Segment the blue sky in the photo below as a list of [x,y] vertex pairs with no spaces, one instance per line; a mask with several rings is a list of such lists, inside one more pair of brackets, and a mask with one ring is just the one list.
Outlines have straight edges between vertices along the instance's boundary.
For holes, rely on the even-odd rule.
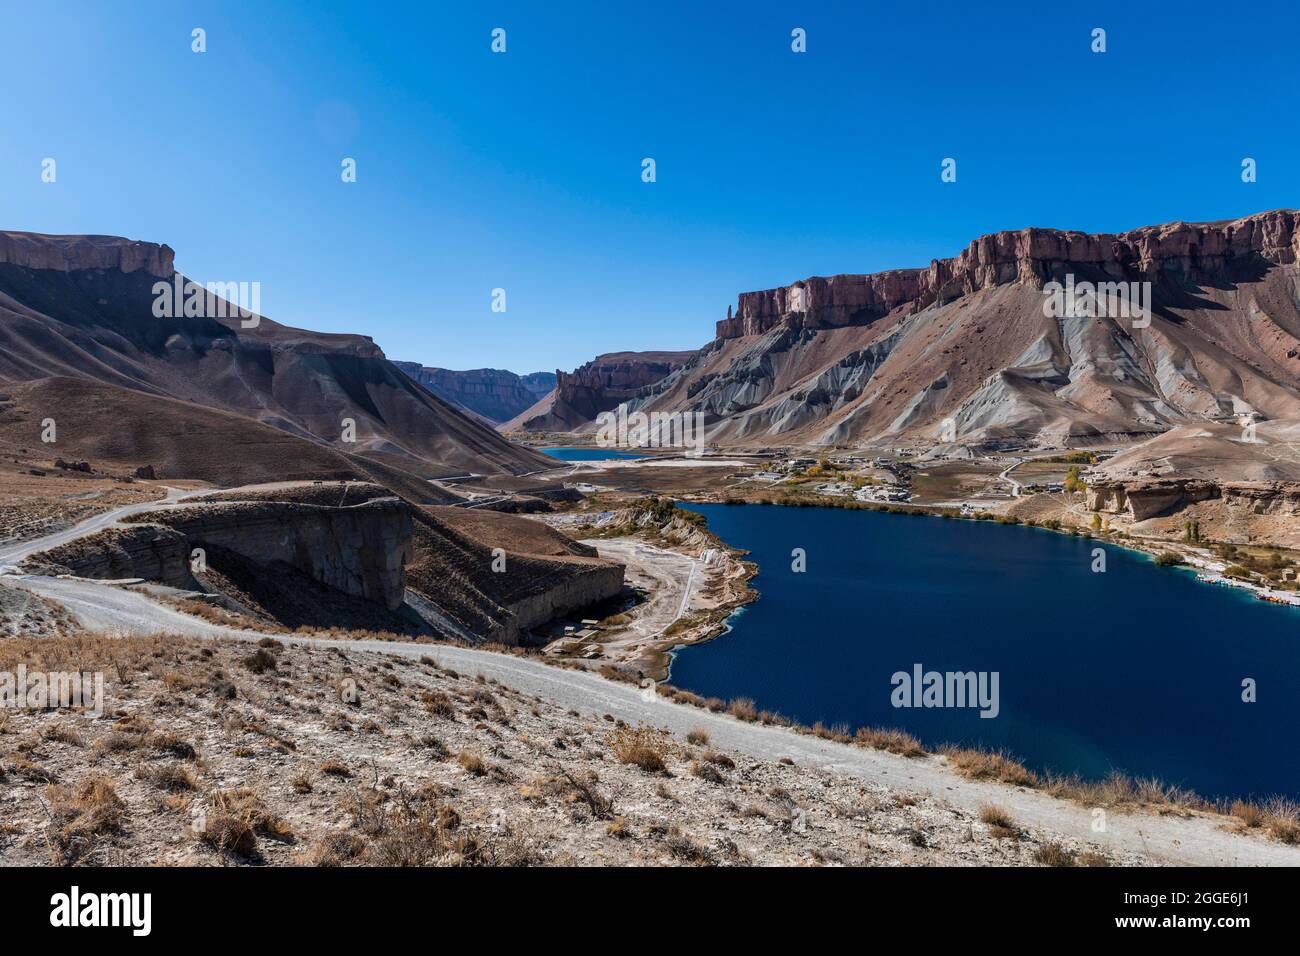
[[[391,357],[452,368],[569,369],[602,351],[698,348],[739,293],[818,275],[923,265],[990,231],[1036,225],[1110,232],[1171,219],[1209,220],[1299,204],[1297,8],[1287,3],[1169,5],[1170,16],[1134,3],[577,3],[65,2],[1,2],[0,58],[9,80],[0,122],[0,229],[121,235],[172,244],[180,270],[197,279],[260,281],[264,313],[287,325],[370,334]],[[1242,157],[1258,160],[1258,182],[1241,183]],[[1107,29],[1107,53],[1090,52],[1092,28]],[[356,158],[358,182],[340,182],[342,158]],[[940,182],[943,158],[957,159],[957,183]],[[792,28],[807,30],[807,53],[790,51]],[[191,52],[192,28],[207,30],[207,53]],[[491,289],[506,289],[507,313],[491,312]],[[56,158],[57,182],[40,182],[43,158]],[[642,158],[656,159],[657,183],[641,182]],[[507,53],[490,52],[494,27],[506,29]]]

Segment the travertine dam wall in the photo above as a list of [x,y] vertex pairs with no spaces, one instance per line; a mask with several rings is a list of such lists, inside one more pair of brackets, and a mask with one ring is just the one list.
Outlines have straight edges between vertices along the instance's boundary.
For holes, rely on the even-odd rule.
[[181,587],[192,585],[189,562],[193,549],[217,544],[258,563],[285,562],[331,588],[395,609],[403,604],[406,582],[406,565],[412,555],[412,521],[408,507],[396,498],[383,498],[348,507],[331,507],[287,502],[260,502],[204,504],[141,515],[134,522],[46,552],[39,559],[67,568],[80,576],[104,579],[139,577]]

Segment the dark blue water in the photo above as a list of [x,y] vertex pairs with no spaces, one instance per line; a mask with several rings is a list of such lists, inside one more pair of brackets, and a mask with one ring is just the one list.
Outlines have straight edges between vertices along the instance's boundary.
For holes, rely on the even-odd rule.
[[613,449],[591,448],[540,448],[539,450],[548,455],[566,461],[623,460],[633,460],[647,457],[642,453]]
[[[1090,571],[1097,542],[1023,527],[837,509],[710,505],[694,506],[727,544],[750,550],[761,571],[753,582],[761,598],[732,618],[732,631],[707,644],[683,648],[672,665],[671,683],[707,696],[744,697],[802,722],[903,727],[929,745],[950,742],[1007,750],[1032,768],[1100,777],[1113,769],[1193,789],[1204,796],[1300,796],[1300,609],[1265,604],[1242,592],[1200,584],[1189,572],[1156,567],[1145,555],[1107,546],[1105,574]],[[920,663],[929,671],[999,671],[1000,715],[983,720],[975,709],[892,707],[891,675]],[[1242,702],[1242,679],[1257,681],[1257,703]],[[806,549],[807,571],[791,571],[793,548]]]

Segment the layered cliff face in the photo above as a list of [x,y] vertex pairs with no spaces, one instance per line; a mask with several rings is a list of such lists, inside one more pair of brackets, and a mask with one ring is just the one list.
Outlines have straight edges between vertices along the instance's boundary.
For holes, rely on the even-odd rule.
[[0,232],[0,263],[27,269],[63,272],[75,272],[87,270],[109,270],[131,273],[140,270],[156,278],[170,278],[174,272],[174,252],[169,246],[105,236],[68,236],[52,237],[41,234],[18,232]]
[[407,565],[412,555],[412,523],[410,509],[396,498],[380,498],[348,507],[329,507],[287,502],[254,502],[209,504],[151,513],[121,528],[114,528],[38,555],[35,561],[63,567],[80,576],[104,579],[139,577],[178,587],[194,587],[192,558],[195,549],[225,548],[274,573],[276,564],[289,565],[330,589],[395,610],[404,602]]
[[1125,514],[1140,522],[1151,518],[1175,515],[1200,502],[1221,501],[1231,509],[1236,509],[1248,515],[1300,517],[1300,482],[1214,482],[1201,479],[1136,479],[1128,481],[1096,480],[1088,486],[1086,502],[1089,509],[1100,513]]
[[[393,499],[387,489],[373,483],[329,483],[268,486],[205,496],[201,504],[148,515],[134,549],[136,572],[94,576],[141,576],[187,587],[189,546],[203,546],[223,577],[223,587],[292,626],[330,624],[329,613],[359,616],[345,608],[303,609],[293,592],[304,591],[300,580],[272,589],[270,578],[285,578],[284,567],[293,567],[326,586],[373,600],[378,593],[385,608],[400,608],[407,619],[422,618],[424,631],[476,642],[520,644],[531,630],[552,620],[619,597],[623,587],[623,565],[600,558],[595,550],[570,539],[541,522],[482,509],[412,506]],[[407,632],[407,623],[393,619],[356,626]],[[145,572],[171,557],[170,578]],[[230,561],[226,549],[250,558],[251,567]],[[123,550],[100,548],[101,554]]]
[[[415,383],[394,366],[367,336],[318,333],[285,327],[256,314],[254,286],[246,284],[243,301],[229,306],[215,294],[191,295],[193,284],[175,271],[169,247],[111,237],[0,233],[0,385],[58,377],[99,383],[227,411],[308,440],[429,477],[457,473],[522,473],[546,466],[545,458],[512,444]],[[170,298],[171,315],[158,316],[160,296]],[[247,316],[232,306],[245,305]]]
[[416,513],[415,557],[410,570],[410,589],[416,598],[413,605],[466,639],[518,645],[531,630],[561,615],[570,614],[619,596],[623,588],[624,566],[598,557],[595,550],[570,539],[534,520],[486,511],[451,508],[427,508]]
[[913,312],[997,285],[1018,282],[1041,288],[1045,282],[1061,278],[1072,269],[1085,266],[1115,280],[1141,278],[1156,281],[1168,275],[1178,281],[1224,279],[1243,262],[1256,261],[1278,265],[1294,264],[1300,256],[1300,212],[1279,210],[1237,220],[1198,224],[1179,222],[1141,228],[1123,234],[1098,234],[1035,228],[986,235],[974,241],[956,258],[933,260],[929,268],[808,279],[787,287],[741,294],[735,315],[717,323],[717,338],[724,339],[761,334],[783,321],[809,328],[831,328],[873,321],[902,306]]
[[[705,413],[710,443],[735,446],[808,445],[812,446],[931,445],[944,441],[1009,448],[1142,442],[1183,422],[1233,418],[1247,413],[1263,419],[1300,418],[1300,212],[1276,211],[1225,222],[1152,226],[1112,236],[1033,228],[981,237],[952,259],[934,260],[928,268],[809,279],[786,287],[745,294],[718,326],[716,339],[682,367],[637,394],[630,404],[643,411]],[[1093,316],[1080,308],[1063,312],[1049,308],[1049,283],[1134,283],[1134,309],[1149,294],[1149,324],[1130,315]]]
[[417,363],[394,362],[404,373],[437,396],[465,411],[495,425],[513,418],[531,406],[555,387],[556,376],[551,373],[538,372],[523,376],[501,369],[480,369],[461,371],[422,366]]
[[573,431],[589,424],[602,412],[612,410],[622,403],[638,396],[645,387],[655,384],[694,357],[695,352],[622,352],[602,355],[571,373],[556,371],[556,385],[551,393],[501,426],[502,431]]
[[1087,473],[1087,507],[1096,512],[1128,516],[1137,522],[1169,517],[1194,518],[1202,522],[1206,535],[1239,542],[1251,541],[1253,536],[1283,544],[1300,543],[1300,529],[1293,520],[1300,515],[1300,421],[1271,421],[1252,423],[1247,419],[1237,423],[1208,423],[1180,426],[1120,454]]

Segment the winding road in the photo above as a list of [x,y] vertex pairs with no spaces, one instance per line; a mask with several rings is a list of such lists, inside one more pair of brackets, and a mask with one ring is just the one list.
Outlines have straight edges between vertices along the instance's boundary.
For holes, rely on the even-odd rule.
[[1023,463],[1023,460],[1017,459],[999,474],[999,478],[1009,483],[1012,487],[1012,495],[1015,499],[1020,497],[1024,486],[1010,476],[1010,472]]

